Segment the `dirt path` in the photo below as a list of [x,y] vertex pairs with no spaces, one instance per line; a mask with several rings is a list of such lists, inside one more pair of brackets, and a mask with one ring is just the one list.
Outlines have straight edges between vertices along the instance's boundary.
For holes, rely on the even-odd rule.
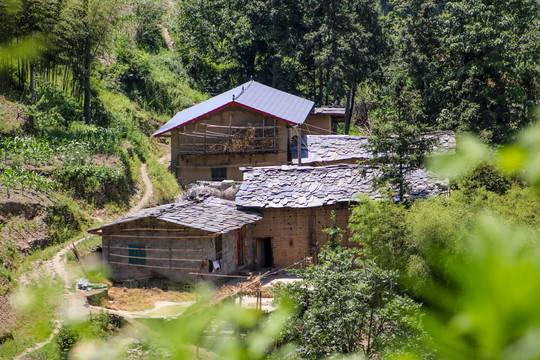
[[[53,258],[42,263],[42,269],[51,269],[53,274],[61,278],[65,285],[66,291],[64,305],[64,315],[69,317],[69,314],[76,313],[78,317],[82,317],[86,316],[90,313],[90,309],[87,303],[85,294],[75,291],[71,293],[71,282],[73,279],[67,268],[65,256],[70,251],[71,243],[64,246]],[[131,214],[142,209],[150,199],[153,193],[153,185],[147,173],[146,164],[142,164],[141,169],[141,173],[144,184],[144,194],[137,204],[128,211],[128,214]],[[45,341],[35,345],[14,358],[16,360],[22,359],[29,354],[37,350],[50,343],[58,332],[61,326],[61,321],[55,319],[56,326],[50,337]],[[73,243],[76,245],[89,238],[85,237]]]
[[149,201],[153,194],[153,185],[147,173],[147,168],[146,164],[142,164],[141,169],[141,175],[144,185],[144,194],[140,201],[128,211],[128,215],[132,214],[142,209]]

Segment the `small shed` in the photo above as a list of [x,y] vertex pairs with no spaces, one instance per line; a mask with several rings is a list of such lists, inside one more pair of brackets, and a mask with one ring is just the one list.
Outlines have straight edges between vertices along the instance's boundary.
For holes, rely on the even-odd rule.
[[[244,208],[259,209],[264,217],[253,225],[253,235],[258,263],[264,266],[286,267],[308,256],[313,256],[328,242],[328,234],[322,230],[332,227],[331,212],[334,211],[338,225],[342,230],[347,230],[348,220],[351,213],[350,207],[358,195],[364,195],[376,199],[382,196],[373,186],[373,178],[380,174],[377,166],[359,168],[357,165],[342,164],[321,167],[293,166],[244,168],[244,180],[236,196],[236,204]],[[439,180],[424,170],[418,169],[408,175],[412,190],[406,196],[411,199],[421,198],[440,193],[447,186],[446,182]],[[344,246],[355,245],[348,242],[348,234],[344,233]]]
[[88,230],[88,233],[102,235],[102,254],[104,262],[109,264],[115,281],[137,280],[144,283],[156,279],[165,279],[183,283],[191,283],[198,277],[189,273],[204,273],[215,272],[219,274],[232,274],[251,264],[254,260],[251,224],[263,218],[258,211],[238,209],[234,202],[213,197],[204,197],[203,199],[189,200],[179,203],[173,203],[146,209],[104,225]]

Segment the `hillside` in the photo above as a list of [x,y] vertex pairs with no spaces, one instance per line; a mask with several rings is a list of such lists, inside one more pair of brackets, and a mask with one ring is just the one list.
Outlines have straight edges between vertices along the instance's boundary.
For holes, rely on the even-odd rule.
[[[138,2],[124,5],[111,26],[113,46],[100,49],[91,73],[92,91],[92,112],[89,120],[84,118],[84,97],[69,66],[59,62],[52,68],[41,67],[35,71],[32,86],[28,72],[22,73],[14,68],[6,69],[14,76],[25,76],[22,86],[4,87],[0,96],[0,261],[0,344],[7,340],[10,348],[21,342],[39,338],[25,333],[27,319],[19,317],[9,305],[8,296],[17,288],[25,273],[34,268],[62,243],[81,237],[89,227],[123,215],[136,203],[142,205],[141,200],[148,200],[145,205],[154,205],[171,201],[180,191],[177,182],[160,160],[169,151],[167,140],[155,141],[149,136],[169,118],[170,114],[203,99],[203,96],[189,86],[180,61],[170,50],[171,40],[165,23],[160,25],[159,44],[151,49],[137,46],[137,24],[141,21],[137,6]],[[147,169],[154,188],[149,199],[141,199],[145,187],[141,174],[141,166]],[[162,14],[169,5],[163,4],[155,10]],[[53,314],[45,315],[44,322]]]

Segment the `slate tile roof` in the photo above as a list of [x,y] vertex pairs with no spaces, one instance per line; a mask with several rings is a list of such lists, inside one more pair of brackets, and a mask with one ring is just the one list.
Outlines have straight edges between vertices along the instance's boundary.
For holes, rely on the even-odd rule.
[[[368,142],[368,138],[364,136],[334,135],[304,135],[302,138],[301,159],[303,164],[331,162],[349,160],[364,160],[373,158],[373,154],[365,147]],[[452,131],[437,131],[424,135],[429,139],[435,139],[433,153],[451,152],[455,151],[456,144],[455,135]],[[297,142],[295,137],[291,144],[292,159],[294,164],[298,164],[297,157]]]
[[238,208],[233,201],[226,200],[213,197],[207,197],[200,201],[194,201],[190,200],[179,203],[172,203],[160,206],[145,209],[107,224],[87,230],[91,233],[96,233],[105,228],[145,218],[155,218],[177,224],[218,234],[222,234],[256,221],[262,219],[262,215],[257,212]]
[[344,116],[345,114],[345,108],[343,107],[330,107],[326,106],[328,107],[315,107],[311,110],[311,114],[322,114],[337,115]]
[[[352,159],[362,160],[369,159],[373,157],[372,153],[365,148],[368,141],[367,137],[363,136],[335,135],[304,135],[302,138],[301,159],[302,163],[328,162],[333,161],[340,161]],[[291,144],[291,148],[293,163],[297,164],[297,138],[294,138]]]
[[[236,198],[236,204],[243,207],[266,208],[306,208],[327,205],[354,200],[357,195],[366,195],[374,199],[381,197],[380,193],[372,187],[372,179],[380,173],[378,167],[371,167],[365,166],[360,169],[357,165],[342,164],[320,167],[294,166],[243,168],[244,178]],[[405,196],[411,199],[426,197],[431,194],[438,194],[447,186],[446,182],[438,180],[424,170],[419,169],[406,176],[411,184],[411,192]]]
[[228,91],[182,111],[178,113],[156,132],[152,136],[159,136],[178,127],[207,115],[217,110],[232,104],[236,104],[271,116],[294,124],[302,124],[305,120],[313,107],[314,102],[262,84],[252,80]]

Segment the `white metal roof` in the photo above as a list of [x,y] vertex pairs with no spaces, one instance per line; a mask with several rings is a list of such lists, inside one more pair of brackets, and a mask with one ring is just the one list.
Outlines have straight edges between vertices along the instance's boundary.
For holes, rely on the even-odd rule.
[[271,116],[275,118],[295,124],[302,124],[310,112],[313,107],[314,102],[302,98],[262,84],[252,80],[246,83],[182,111],[178,113],[152,136],[159,136],[178,127],[232,104],[236,104],[249,109]]

